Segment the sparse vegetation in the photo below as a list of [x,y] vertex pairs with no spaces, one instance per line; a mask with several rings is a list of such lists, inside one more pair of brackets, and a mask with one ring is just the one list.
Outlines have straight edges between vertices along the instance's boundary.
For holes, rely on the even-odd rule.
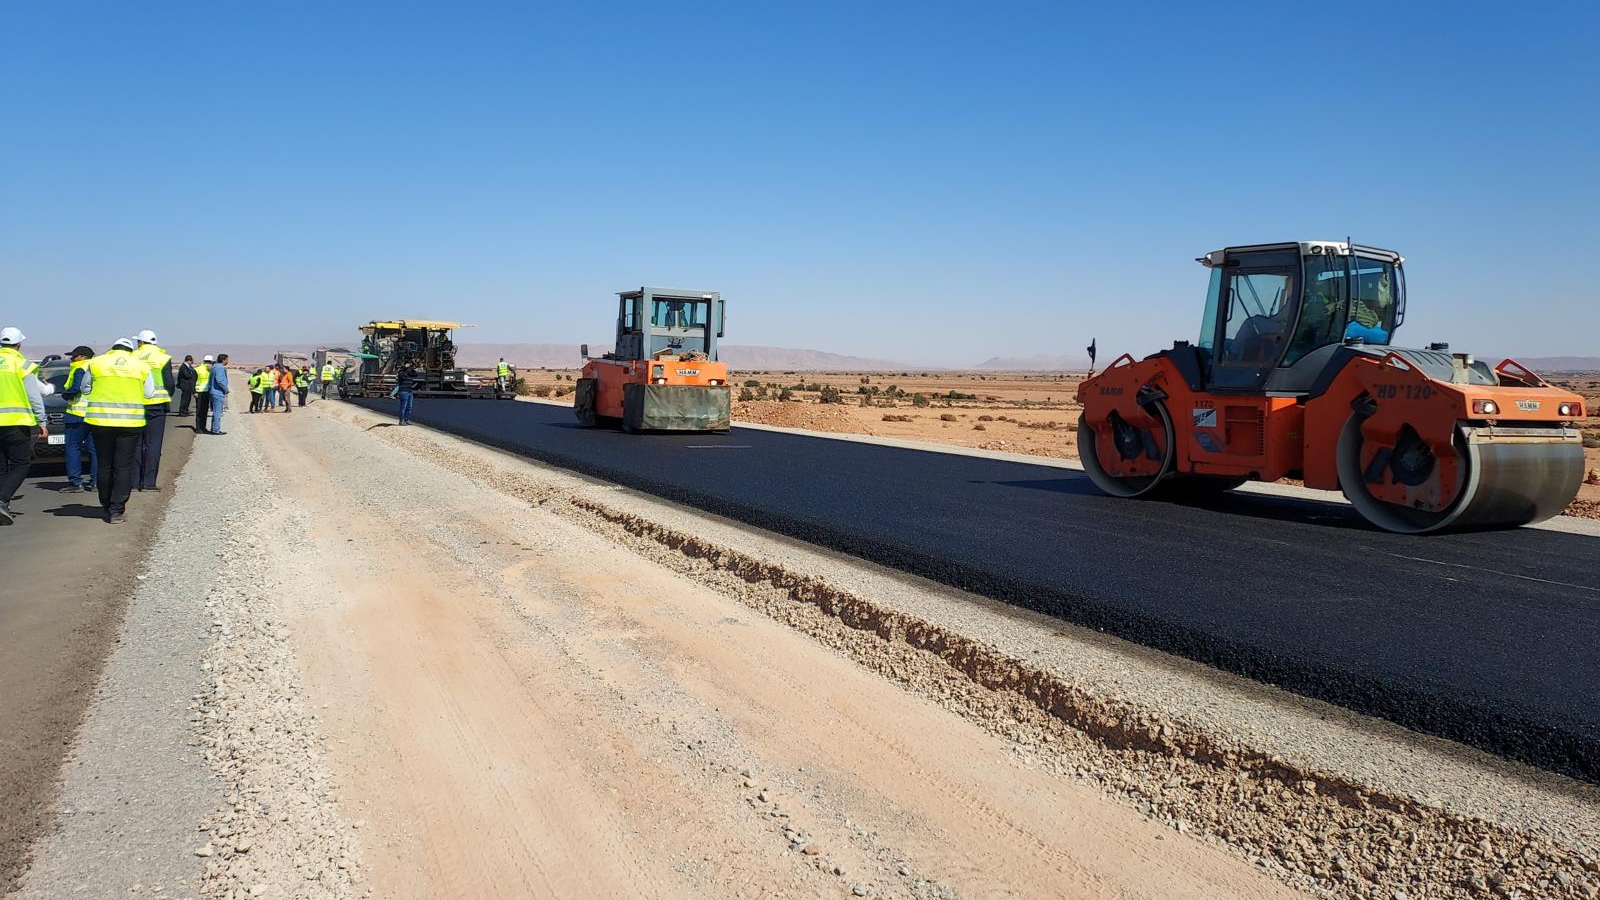
[[882,416],[882,421],[889,422],[908,422],[912,421],[912,416],[904,414],[886,414]]
[[950,422],[954,422],[958,420],[958,416],[951,413],[944,413],[939,416],[941,421]]
[[741,402],[749,402],[756,399],[756,394],[749,386],[741,388],[738,398]]
[[794,395],[792,390],[788,388],[783,388],[778,395],[778,400],[785,402],[790,401],[794,399]]
[[840,390],[832,385],[821,386],[819,402],[826,404],[838,404],[844,402]]
[[996,417],[986,414],[977,416],[980,422],[985,422],[994,421]]
[[918,393],[911,396],[912,406],[920,408],[924,408],[930,406],[930,401],[924,394]]
[[977,431],[987,431],[986,426],[980,423],[974,425],[972,430]]

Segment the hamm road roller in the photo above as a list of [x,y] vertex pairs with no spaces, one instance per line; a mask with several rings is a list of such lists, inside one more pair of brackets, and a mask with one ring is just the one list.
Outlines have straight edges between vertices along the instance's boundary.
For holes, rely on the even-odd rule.
[[591,359],[586,345],[580,350],[586,361],[575,391],[575,415],[584,426],[618,426],[630,433],[649,431],[728,431],[731,425],[731,398],[725,365],[717,361],[717,342],[723,333],[724,305],[719,293],[643,287],[620,293],[614,351]]
[[1247,481],[1301,478],[1308,487],[1342,491],[1362,517],[1390,532],[1422,533],[1451,528],[1513,527],[1555,517],[1574,499],[1584,474],[1579,422],[1586,413],[1581,396],[1558,388],[1510,359],[1492,367],[1443,343],[1412,350],[1391,345],[1406,312],[1403,258],[1391,251],[1344,242],[1304,241],[1222,248],[1197,259],[1211,272],[1200,337],[1139,360],[1126,353],[1080,386],[1079,451],[1086,473],[1100,490],[1119,497],[1229,490]]

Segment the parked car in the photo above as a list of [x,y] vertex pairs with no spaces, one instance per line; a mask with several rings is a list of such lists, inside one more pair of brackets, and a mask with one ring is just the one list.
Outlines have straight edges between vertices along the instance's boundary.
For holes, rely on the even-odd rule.
[[64,412],[68,401],[62,396],[71,360],[59,355],[49,355],[40,360],[37,378],[53,386],[54,391],[43,398],[48,420],[48,438],[36,438],[35,457],[64,456],[65,444]]

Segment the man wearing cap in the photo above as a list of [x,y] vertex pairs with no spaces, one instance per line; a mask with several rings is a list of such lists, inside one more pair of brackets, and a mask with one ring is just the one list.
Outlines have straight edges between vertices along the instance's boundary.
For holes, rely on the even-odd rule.
[[156,334],[148,328],[137,335],[138,347],[133,354],[149,366],[156,388],[156,393],[145,401],[146,424],[143,429],[135,460],[136,473],[135,488],[141,491],[158,491],[157,481],[160,461],[174,381],[171,356],[158,346]]
[[43,400],[44,390],[35,373],[37,368],[22,355],[21,348],[25,336],[15,327],[0,328],[0,525],[11,525],[15,518],[8,505],[25,478],[33,460],[36,435],[48,436],[48,429]]
[[83,377],[82,391],[86,399],[84,418],[90,427],[99,461],[98,495],[108,523],[117,524],[124,521],[126,505],[138,473],[135,458],[146,423],[146,402],[157,395],[156,380],[150,366],[134,354],[135,342],[130,338],[119,338],[108,352],[92,358]]
[[[98,471],[98,459],[95,445],[90,436],[90,429],[84,418],[88,401],[82,391],[81,383],[90,361],[96,354],[88,346],[78,346],[70,354],[71,363],[62,390],[63,397],[67,402],[63,415],[65,446],[65,466],[69,484],[60,490],[64,493],[78,493],[88,490],[95,490]],[[90,460],[86,479],[83,465],[85,451]]]
[[212,355],[205,355],[196,369],[195,396],[195,420],[194,433],[199,434],[206,433],[210,430],[207,420],[210,409],[211,398],[210,383],[212,367],[214,360]]

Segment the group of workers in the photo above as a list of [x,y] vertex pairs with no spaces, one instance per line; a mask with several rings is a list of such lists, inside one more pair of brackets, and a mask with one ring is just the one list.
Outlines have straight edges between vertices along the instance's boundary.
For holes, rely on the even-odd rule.
[[[155,332],[146,329],[133,338],[118,338],[107,352],[97,354],[87,346],[75,347],[61,392],[66,404],[63,417],[68,482],[62,492],[96,491],[107,523],[122,523],[132,491],[157,491],[160,461],[172,394],[177,389],[171,355],[159,346]],[[15,327],[0,328],[0,526],[16,521],[9,504],[32,464],[36,437],[48,437],[48,421],[43,398],[56,389],[38,377],[38,366],[21,354],[25,336]],[[221,434],[221,413],[228,388],[225,353],[213,360],[209,355],[197,370],[196,391],[207,398],[212,417],[208,429],[197,419],[197,433]]]
[[320,384],[320,396],[325,400],[342,371],[330,361],[321,366],[320,371],[313,371],[309,365],[304,364],[297,370],[290,365],[277,364],[257,370],[250,375],[249,384],[251,395],[250,413],[270,412],[280,408],[287,412],[292,411],[291,396],[298,394],[298,406],[305,407],[307,397],[314,385]]

